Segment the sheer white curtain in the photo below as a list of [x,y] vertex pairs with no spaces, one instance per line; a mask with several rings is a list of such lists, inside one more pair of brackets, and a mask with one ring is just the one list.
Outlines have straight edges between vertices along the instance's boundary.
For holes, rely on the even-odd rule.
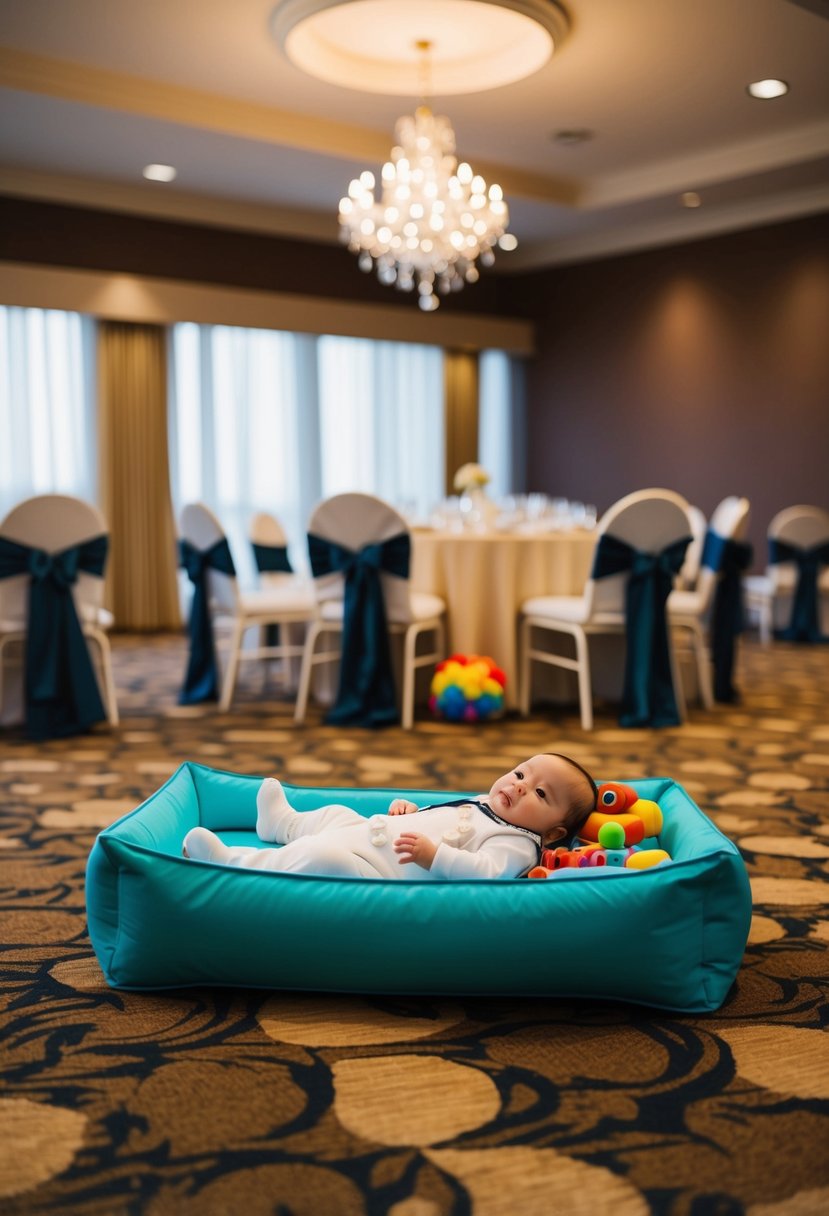
[[97,498],[94,332],[94,321],[79,314],[59,311],[0,306],[0,519],[20,500],[42,493],[66,493],[94,502]]
[[443,352],[440,347],[329,336],[318,339],[320,419],[321,485],[323,497],[354,489],[376,494],[399,508],[411,519],[425,520],[444,492],[444,385]]
[[228,535],[240,580],[249,586],[256,577],[248,536],[249,519],[256,511],[270,511],[280,519],[291,541],[290,554],[295,569],[307,569],[305,529],[313,505],[322,498],[350,489],[376,493],[414,516],[425,518],[443,491],[444,441],[443,353],[438,347],[190,324],[175,325],[172,336],[170,389],[171,479],[176,513],[187,502],[201,500],[215,511]]
[[500,350],[486,350],[479,357],[479,462],[491,475],[489,491],[493,498],[521,492],[526,488],[524,482],[526,418],[523,363]]
[[255,583],[255,566],[249,538],[250,519],[255,512],[268,511],[278,517],[290,539],[290,556],[296,570],[305,568],[305,522],[318,493],[318,478],[309,463],[309,449],[313,449],[316,405],[313,372],[308,375],[308,337],[289,333],[186,323],[173,328],[170,387],[171,481],[176,514],[186,502],[203,501],[216,513],[228,535],[241,584]]

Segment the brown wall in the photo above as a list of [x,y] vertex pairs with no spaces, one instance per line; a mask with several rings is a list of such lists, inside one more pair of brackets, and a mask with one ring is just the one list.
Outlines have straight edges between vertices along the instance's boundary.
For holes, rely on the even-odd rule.
[[536,315],[538,356],[529,367],[528,488],[596,503],[600,511],[631,490],[653,485],[676,489],[708,514],[723,497],[734,492],[750,498],[756,567],[765,563],[765,529],[773,513],[801,501],[829,508],[829,215],[597,262],[556,268],[522,278],[522,306]]
[[[727,493],[745,494],[752,502],[752,534],[758,566],[765,562],[765,527],[777,509],[801,501],[829,507],[829,214],[652,251],[514,276],[485,273],[477,285],[445,300],[440,309],[529,318],[536,322],[538,356],[528,365],[528,488],[595,503],[600,511],[631,490],[657,484],[679,490],[708,514]],[[0,198],[0,259],[49,265],[137,273],[177,279],[373,302],[417,310],[416,300],[384,287],[357,269],[354,257],[344,249],[315,243],[12,198]]]
[[[64,205],[0,196],[0,260],[79,269],[109,271],[228,286],[373,303],[419,311],[414,293],[402,293],[379,284],[375,274],[360,272],[356,257],[343,246]],[[497,313],[498,279],[490,273],[472,289],[442,298],[441,311]]]

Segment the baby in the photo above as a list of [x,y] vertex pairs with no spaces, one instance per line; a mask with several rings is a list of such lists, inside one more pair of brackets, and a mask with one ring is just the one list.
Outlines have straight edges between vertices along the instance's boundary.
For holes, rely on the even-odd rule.
[[[338,803],[302,813],[291,808],[280,782],[272,778],[264,779],[257,797],[257,837],[283,846],[276,849],[224,845],[217,835],[202,827],[193,828],[185,836],[183,854],[192,859],[283,873],[300,873],[320,876],[427,880],[516,878],[539,862],[542,847],[575,833],[596,805],[597,787],[588,773],[576,762],[563,755],[546,753],[534,756],[495,781],[488,794],[422,808],[402,798],[393,800],[386,814],[367,818]],[[417,813],[417,830],[398,830],[394,817]]]

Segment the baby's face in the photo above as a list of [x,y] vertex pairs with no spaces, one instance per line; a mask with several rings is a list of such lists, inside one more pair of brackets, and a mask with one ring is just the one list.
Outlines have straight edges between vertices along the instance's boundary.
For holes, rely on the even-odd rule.
[[489,799],[494,811],[509,823],[536,831],[545,839],[549,833],[555,834],[555,829],[562,827],[570,804],[574,769],[566,761],[556,756],[542,754],[534,756],[497,780],[489,791]]

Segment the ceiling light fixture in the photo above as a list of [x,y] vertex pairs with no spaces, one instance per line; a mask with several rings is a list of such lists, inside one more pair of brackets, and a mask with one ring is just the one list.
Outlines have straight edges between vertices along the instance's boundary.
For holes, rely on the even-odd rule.
[[683,206],[687,208],[696,208],[700,207],[702,201],[700,195],[694,191],[687,191],[681,194],[680,199]]
[[149,180],[161,182],[169,182],[174,180],[177,175],[177,171],[173,166],[161,164],[148,164],[143,170],[143,176]]
[[777,79],[766,79],[754,82],[746,86],[747,91],[752,98],[761,99],[773,99],[785,95],[789,90],[789,86],[787,82]]
[[272,12],[270,24],[272,35],[291,64],[305,72],[334,85],[372,93],[420,97],[421,73],[417,56],[411,52],[416,40],[429,40],[433,45],[432,67],[434,94],[442,97],[486,91],[519,81],[542,69],[565,40],[569,29],[569,16],[558,0],[279,0]]
[[[488,267],[495,261],[494,246],[507,235],[508,209],[500,185],[489,185],[465,162],[457,163],[455,135],[448,118],[434,114],[424,102],[410,115],[401,116],[395,127],[396,143],[382,169],[379,197],[375,198],[375,176],[369,169],[350,182],[348,194],[339,201],[340,237],[358,257],[358,266],[369,273],[375,265],[380,282],[408,292],[417,289],[420,309],[431,312],[439,307],[439,296],[479,280],[477,261]],[[421,54],[422,81],[421,97],[429,96],[430,43],[424,39],[416,44]]]

